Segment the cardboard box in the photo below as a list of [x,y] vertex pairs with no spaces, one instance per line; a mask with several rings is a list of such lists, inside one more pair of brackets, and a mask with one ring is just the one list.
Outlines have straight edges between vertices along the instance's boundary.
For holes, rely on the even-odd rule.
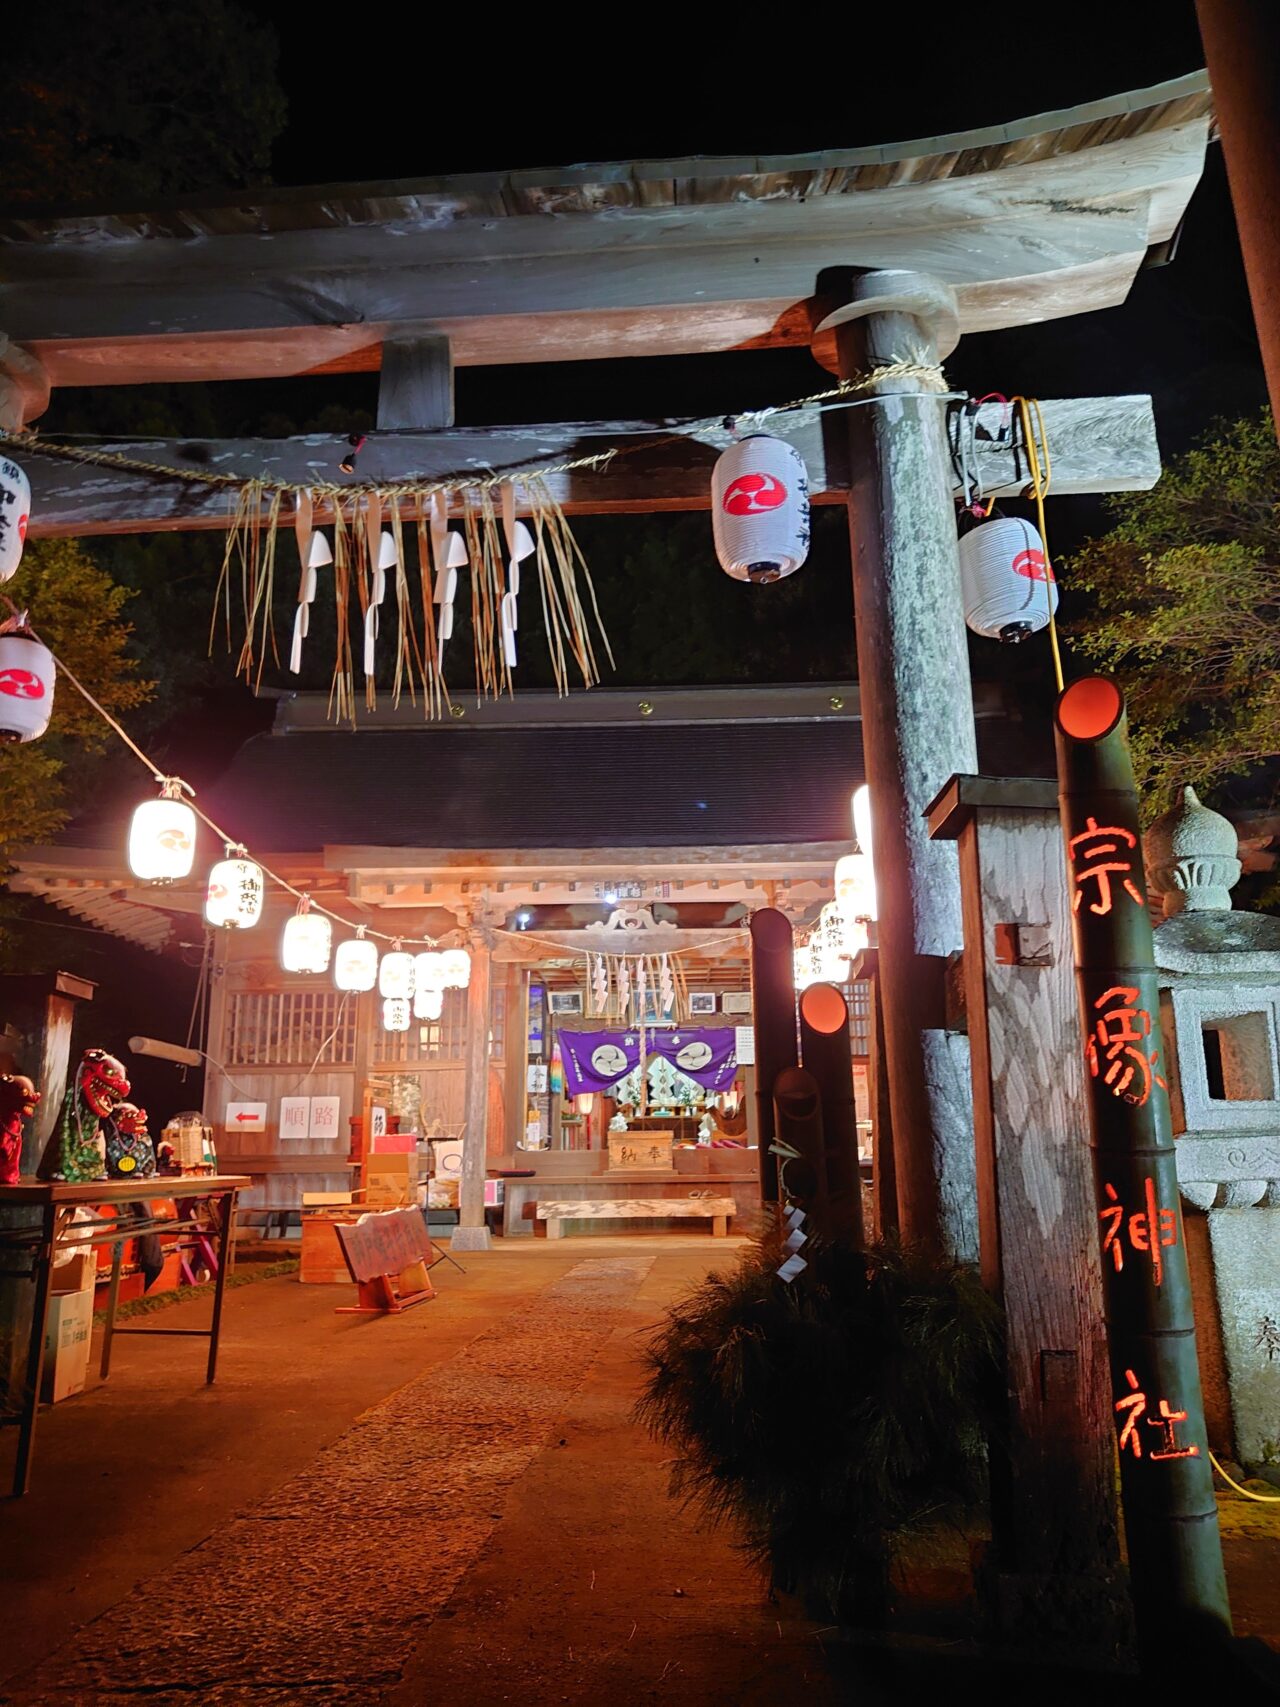
[[368,1208],[386,1208],[406,1206],[415,1203],[419,1181],[418,1157],[414,1154],[371,1155],[366,1161],[364,1178],[365,1190],[364,1202]]
[[42,1398],[47,1402],[56,1403],[83,1390],[86,1384],[92,1334],[94,1294],[91,1286],[79,1290],[51,1294],[49,1305]]

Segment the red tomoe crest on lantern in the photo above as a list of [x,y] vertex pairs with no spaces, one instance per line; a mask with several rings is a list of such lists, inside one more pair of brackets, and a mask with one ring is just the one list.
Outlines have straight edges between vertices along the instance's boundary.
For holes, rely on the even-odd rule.
[[31,672],[18,669],[8,669],[0,672],[0,692],[17,698],[36,699],[43,698],[46,690],[45,685],[38,676]]
[[788,489],[779,478],[767,473],[751,473],[739,476],[726,489],[722,503],[725,512],[732,515],[750,515],[778,509],[788,500]]
[[1052,579],[1043,551],[1036,549],[1025,549],[1013,557],[1011,567],[1014,573],[1033,581],[1044,582]]

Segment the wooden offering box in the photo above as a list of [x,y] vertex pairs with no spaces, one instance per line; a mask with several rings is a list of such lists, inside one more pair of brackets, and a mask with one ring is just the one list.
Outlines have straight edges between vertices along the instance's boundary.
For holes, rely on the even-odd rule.
[[672,1156],[673,1136],[670,1131],[616,1134],[608,1134],[608,1172],[671,1174],[673,1170]]

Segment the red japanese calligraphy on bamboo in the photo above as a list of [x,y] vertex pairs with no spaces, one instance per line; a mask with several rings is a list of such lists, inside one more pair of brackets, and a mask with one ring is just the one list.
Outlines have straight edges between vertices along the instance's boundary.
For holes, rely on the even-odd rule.
[[1203,1413],[1185,1242],[1182,1236],[1171,1115],[1159,1041],[1160,992],[1142,867],[1139,814],[1122,697],[1113,681],[1096,676],[1073,684],[1059,698],[1056,722],[1059,784],[1088,1112],[1094,1164],[1104,1297],[1131,1580],[1140,1639],[1149,1653],[1173,1651],[1207,1629],[1230,1627]]

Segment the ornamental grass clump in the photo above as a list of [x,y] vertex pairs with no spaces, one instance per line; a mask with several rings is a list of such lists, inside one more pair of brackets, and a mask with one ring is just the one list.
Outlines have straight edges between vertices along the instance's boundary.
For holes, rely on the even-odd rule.
[[675,1452],[671,1494],[699,1504],[712,1521],[733,1523],[778,1590],[799,1594],[814,1613],[850,1624],[878,1624],[887,1610],[893,1549],[909,1529],[973,1504],[985,1482],[985,1404],[998,1378],[1000,1329],[998,1309],[971,1270],[886,1242],[863,1252],[841,1242],[805,1244],[806,1270],[790,1285],[777,1277],[782,1246],[770,1236],[761,1240],[732,1272],[711,1276],[672,1309],[646,1351],[648,1375],[638,1419]]

